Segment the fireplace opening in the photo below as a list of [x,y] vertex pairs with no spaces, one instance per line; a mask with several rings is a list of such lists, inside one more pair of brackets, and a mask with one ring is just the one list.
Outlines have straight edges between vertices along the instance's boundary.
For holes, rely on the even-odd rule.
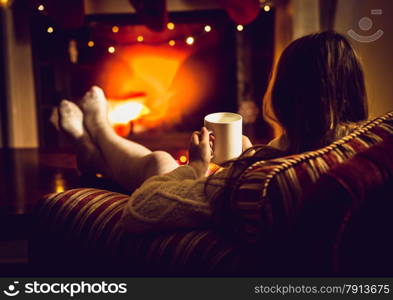
[[[234,32],[230,30],[231,22],[226,18],[219,22],[206,22],[190,17],[187,23],[174,17],[166,30],[156,33],[139,24],[123,25],[113,25],[117,23],[94,22],[90,26],[89,36],[81,48],[79,64],[84,64],[95,71],[83,75],[86,81],[80,80],[76,81],[82,90],[94,82],[104,89],[110,104],[110,119],[121,135],[151,132],[176,131],[191,131],[199,128],[204,114],[218,109],[231,110],[236,109],[236,87],[235,52],[232,45]],[[89,48],[89,42],[93,42],[94,46]],[[211,31],[206,31],[207,23]],[[81,72],[76,71],[75,76]]]
[[48,124],[53,108],[64,98],[77,101],[91,85],[100,85],[104,90],[110,107],[109,118],[118,135],[135,139],[170,136],[176,144],[176,136],[189,136],[190,132],[201,128],[204,115],[219,111],[240,112],[252,120],[245,125],[246,133],[255,136],[268,134],[268,130],[261,117],[261,100],[266,87],[272,63],[273,53],[273,35],[274,13],[260,14],[255,21],[240,31],[234,22],[222,10],[170,13],[167,28],[160,32],[152,31],[130,15],[99,15],[87,17],[85,26],[81,29],[69,31],[56,28],[50,34],[47,29],[52,21],[42,16],[33,19],[32,24],[33,51],[40,126],[40,143],[43,148],[68,147],[67,142]]

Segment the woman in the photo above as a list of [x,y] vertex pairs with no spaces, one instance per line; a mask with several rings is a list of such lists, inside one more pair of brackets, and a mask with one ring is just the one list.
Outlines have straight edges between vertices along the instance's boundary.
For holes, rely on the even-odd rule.
[[282,54],[264,99],[264,118],[281,128],[282,134],[268,145],[252,147],[246,139],[243,146],[248,149],[241,157],[226,164],[227,168],[211,176],[207,180],[205,175],[211,159],[211,150],[209,142],[209,135],[206,128],[192,134],[189,152],[189,165],[179,167],[175,160],[166,152],[158,151],[153,152],[141,145],[117,136],[109,124],[107,117],[107,106],[105,97],[101,89],[94,87],[85,95],[80,104],[80,108],[71,102],[63,100],[60,106],[61,127],[76,140],[79,162],[82,167],[95,167],[119,183],[133,192],[123,214],[123,224],[131,232],[138,233],[186,227],[200,227],[210,222],[214,208],[221,207],[231,189],[232,183],[248,166],[256,161],[320,148],[349,133],[354,124],[367,118],[367,101],[362,68],[349,42],[340,34],[328,31],[303,37],[291,43]]

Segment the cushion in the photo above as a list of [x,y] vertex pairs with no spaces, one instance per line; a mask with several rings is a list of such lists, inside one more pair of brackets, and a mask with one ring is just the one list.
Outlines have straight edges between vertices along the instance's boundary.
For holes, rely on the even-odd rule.
[[356,154],[369,148],[381,142],[393,134],[393,111],[381,117],[369,121],[355,130],[350,134],[323,148],[318,150],[265,161],[259,161],[248,168],[238,181],[230,200],[230,218],[232,222],[223,226],[244,241],[253,244],[264,241],[265,242],[278,237],[284,237],[295,221],[299,210],[302,206],[302,199],[305,194],[319,177],[333,167],[347,160]]
[[175,232],[148,234],[136,236],[124,231],[119,222],[122,211],[128,199],[127,195],[102,190],[87,188],[80,188],[46,196],[41,204],[37,213],[39,224],[32,253],[33,262],[42,273],[73,276],[78,275],[152,275],[184,274],[193,275],[218,274],[229,274],[236,269],[236,274],[249,272],[252,266],[251,256],[242,254],[247,250],[226,241],[218,234],[205,228],[198,230],[186,230]]

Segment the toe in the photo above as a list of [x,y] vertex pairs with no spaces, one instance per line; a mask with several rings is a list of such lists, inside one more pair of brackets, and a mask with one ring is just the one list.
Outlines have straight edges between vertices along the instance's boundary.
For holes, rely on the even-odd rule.
[[70,106],[72,103],[71,101],[64,99],[60,102],[60,106],[62,109],[62,107],[66,108]]
[[59,119],[59,110],[56,106],[52,111],[49,119],[50,123],[58,130],[60,130]]
[[104,96],[104,92],[103,91],[99,86],[95,85],[91,87],[90,91],[94,94],[100,96]]
[[60,104],[60,112],[64,112],[66,113],[70,111],[70,101],[63,99]]

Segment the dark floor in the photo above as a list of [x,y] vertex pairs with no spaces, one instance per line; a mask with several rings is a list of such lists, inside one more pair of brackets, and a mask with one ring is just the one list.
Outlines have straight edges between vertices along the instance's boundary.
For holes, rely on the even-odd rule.
[[78,174],[76,168],[75,157],[71,154],[62,152],[54,153],[50,153],[33,149],[16,149],[12,150],[4,150],[0,151],[0,188],[0,194],[2,197],[0,203],[0,209],[2,214],[10,214],[23,215],[31,212],[36,202],[42,195],[53,192],[59,191],[77,186],[79,182]]
[[[38,201],[43,195],[79,187],[93,187],[122,192],[126,192],[118,186],[106,179],[96,177],[95,174],[81,175],[76,169],[76,159],[71,149],[67,151],[47,151],[36,149],[0,149],[0,271],[0,275],[6,276],[17,275],[28,275],[28,239],[32,223],[32,217]],[[139,142],[154,150],[164,150],[169,152],[177,159],[182,155],[186,154],[190,137],[189,133],[163,135],[139,136],[135,141]]]
[[9,275],[25,274],[27,269],[28,259],[28,238],[32,224],[32,215],[37,202],[43,195],[54,192],[80,186],[80,179],[76,169],[75,158],[71,153],[60,152],[56,153],[40,151],[37,149],[20,149],[16,150],[0,150],[0,262],[1,275]]

